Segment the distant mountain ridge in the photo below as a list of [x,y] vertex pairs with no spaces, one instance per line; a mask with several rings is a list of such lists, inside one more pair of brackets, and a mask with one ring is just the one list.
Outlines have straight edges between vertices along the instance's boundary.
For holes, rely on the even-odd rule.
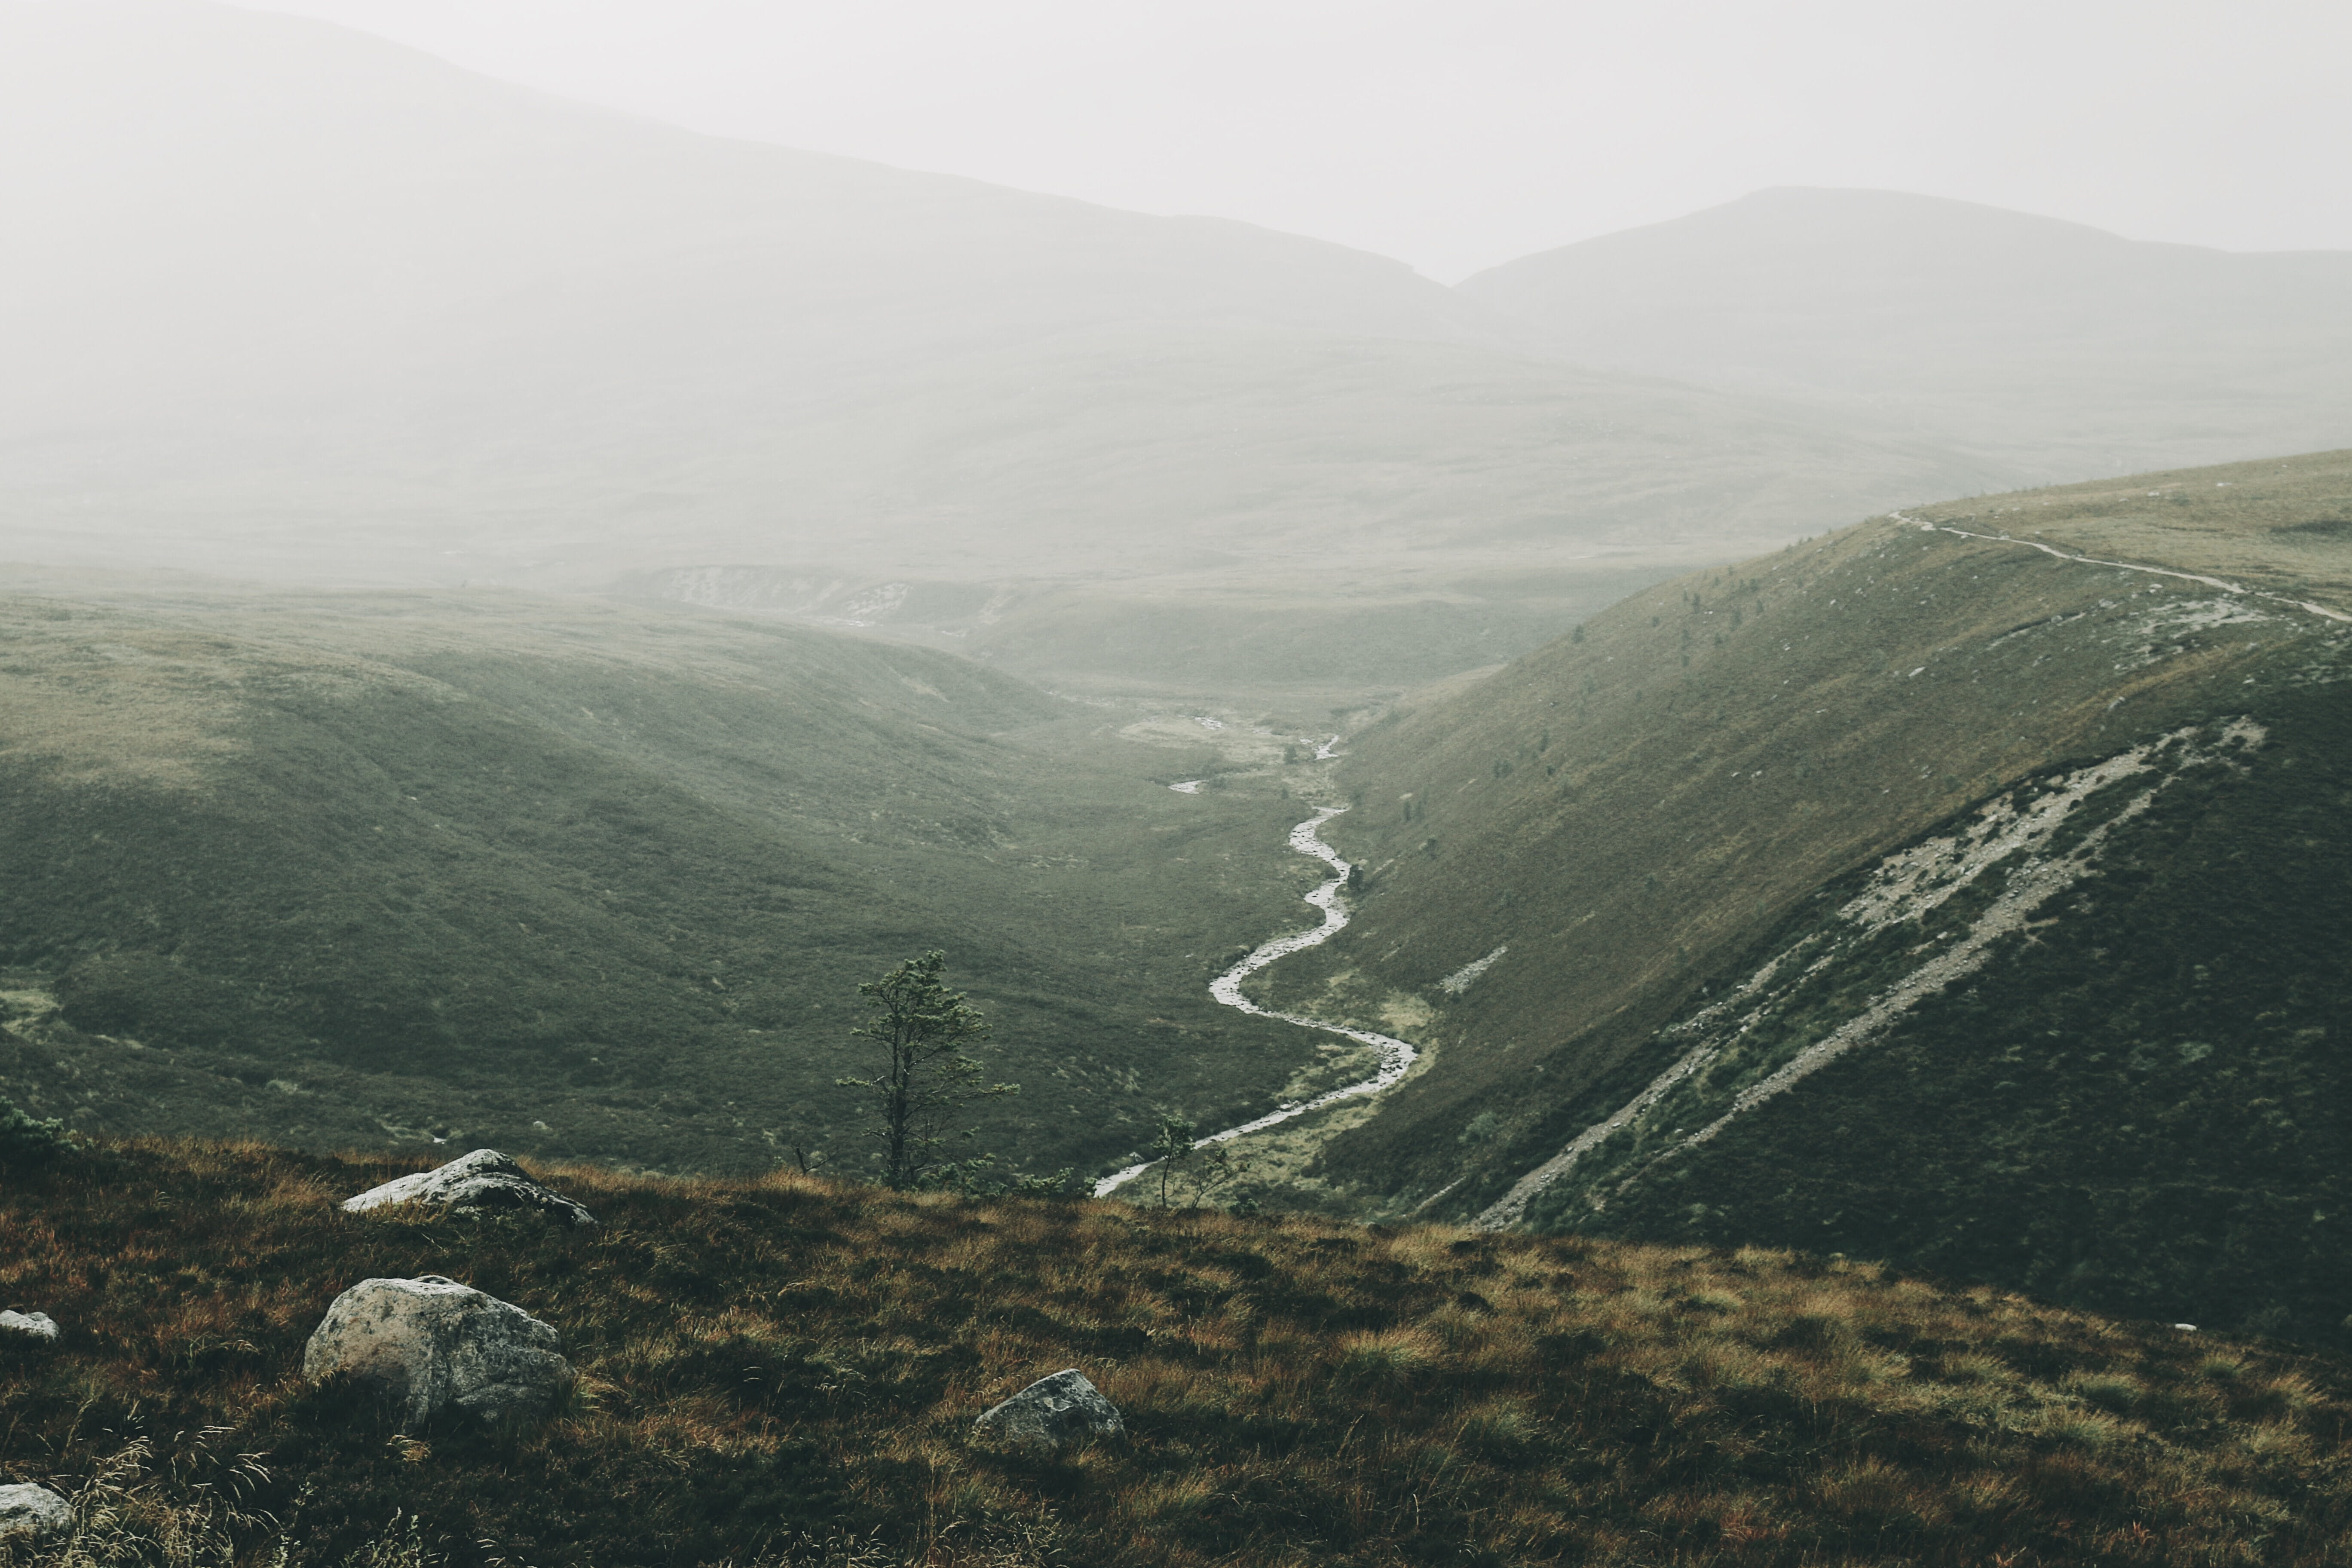
[[2352,437],[2352,252],[2246,254],[2130,240],[2084,226],[1953,200],[1884,191],[1783,187],[1675,219],[1523,258],[1464,280],[1459,291],[1508,316],[1551,351],[1593,364],[1876,408],[1947,439],[1980,445],[2050,478],[2340,446]]
[[[0,329],[14,358],[46,373],[0,408],[13,430],[122,429],[158,406],[197,429],[239,413],[302,424],[301,398],[339,400],[400,422],[391,436],[430,441],[437,421],[495,417],[512,440],[644,439],[709,419],[744,397],[779,410],[839,399],[861,380],[1098,327],[1232,328],[1460,340],[1478,310],[1387,259],[1214,219],[1156,218],[845,159],[711,138],[543,97],[341,27],[213,5],[100,2],[69,8],[11,5],[0,12],[0,194],[22,217]],[[565,429],[584,414],[606,428]]]
[[1517,262],[1450,290],[1387,258],[1222,219],[1157,216],[667,127],[516,88],[349,29],[194,0],[0,4],[0,557],[175,566],[321,582],[638,591],[678,571],[940,584],[941,599],[1013,595],[1000,628],[898,618],[877,631],[990,654],[1032,677],[1207,694],[1286,685],[1351,702],[1522,652],[1634,586],[1921,497],[2352,441],[2344,258],[2226,258],[1922,196],[1789,190]]
[[[1062,679],[1095,654],[1097,626],[1141,601],[1212,605],[1253,642],[1305,606],[1373,606],[1422,649],[1363,687],[1450,672],[1486,624],[1509,624],[1517,651],[1642,579],[1901,499],[2015,482],[2010,468],[1850,414],[1575,368],[1530,350],[1486,306],[1386,258],[1218,219],[1153,217],[849,160],[704,136],[532,94],[346,29],[204,3],[0,6],[0,190],[16,241],[0,259],[2,555],[185,566],[319,580],[602,589],[621,575],[722,564],[1024,585],[1086,589],[1087,603],[1027,628],[1027,668]],[[1223,688],[1234,671],[1152,656],[1141,666]],[[1250,679],[1282,677],[1277,636]]]

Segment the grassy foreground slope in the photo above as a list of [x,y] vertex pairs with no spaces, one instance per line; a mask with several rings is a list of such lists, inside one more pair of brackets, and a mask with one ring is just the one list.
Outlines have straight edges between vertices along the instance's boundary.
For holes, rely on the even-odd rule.
[[1296,1031],[1234,1016],[1202,991],[1225,952],[1282,926],[1307,867],[1282,847],[1294,809],[1271,774],[1184,796],[1165,782],[1219,773],[1214,753],[1137,745],[1114,732],[1126,716],[1062,702],[969,661],[803,628],[677,618],[509,595],[322,595],[84,588],[84,592],[0,600],[0,683],[9,717],[0,760],[0,992],[4,1092],[89,1131],[239,1133],[327,1149],[445,1137],[674,1170],[761,1169],[798,1142],[862,1165],[852,1104],[833,1080],[860,1065],[848,1042],[858,982],[934,945],[997,1024],[998,1071],[1027,1092],[992,1107],[978,1147],[1046,1168],[1102,1163],[1140,1145],[1157,1107],[1205,1117],[1263,1107],[1313,1053]]
[[[1628,1564],[2323,1563],[2352,1550],[2352,1490],[2343,1461],[2352,1389],[2341,1363],[1906,1279],[1881,1267],[1755,1248],[1734,1252],[1130,1208],[1123,1205],[908,1198],[790,1175],[691,1183],[554,1172],[604,1223],[584,1233],[525,1221],[347,1216],[332,1201],[403,1166],[237,1146],[117,1142],[0,1188],[0,1295],[49,1310],[67,1329],[53,1356],[0,1360],[0,1480],[50,1482],[148,1531],[204,1509],[246,1562],[328,1566],[376,1541],[372,1563],[624,1568],[732,1564]],[[555,1325],[581,1376],[574,1403],[542,1428],[487,1434],[453,1422],[404,1435],[352,1389],[301,1382],[302,1344],[334,1295],[362,1278],[436,1273],[476,1284]],[[1130,1437],[1045,1458],[976,1445],[971,1418],[1030,1379],[1076,1365],[1123,1409]],[[147,1471],[88,1481],[141,1444]]]
[[[2352,790],[2352,455],[2336,453],[1927,507],[1638,595],[1479,686],[1363,735],[1346,778],[1360,805],[1329,831],[1370,869],[1357,921],[1339,941],[1267,973],[1285,1004],[1403,1026],[1434,1058],[1377,1118],[1331,1146],[1327,1173],[1374,1204],[1460,1217],[1846,1248],[2152,1315],[2334,1335],[2352,1300],[2333,1229],[2345,1207],[2352,859],[2342,809]],[[1620,1121],[1562,1163],[1580,1134]]]

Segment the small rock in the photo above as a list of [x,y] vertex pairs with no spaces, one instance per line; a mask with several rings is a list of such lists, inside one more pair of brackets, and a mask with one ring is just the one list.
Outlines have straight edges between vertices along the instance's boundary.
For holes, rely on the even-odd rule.
[[544,1416],[568,1390],[574,1377],[554,1329],[516,1307],[441,1276],[409,1279],[370,1279],[338,1296],[308,1342],[302,1371],[313,1384],[343,1372],[405,1395],[405,1426],[416,1426],[445,1406],[455,1406],[488,1421]]
[[11,1308],[0,1311],[0,1342],[45,1347],[56,1345],[60,1336],[59,1326],[45,1313],[36,1311],[28,1313]]
[[37,1540],[67,1532],[72,1523],[71,1509],[64,1498],[47,1488],[33,1484],[0,1485],[0,1542],[27,1536]]
[[1124,1436],[1124,1422],[1118,1409],[1076,1369],[1066,1369],[1036,1381],[976,1418],[974,1427],[1021,1446],[1055,1449],[1090,1436]]
[[404,1204],[426,1204],[444,1206],[453,1213],[472,1214],[499,1209],[534,1209],[578,1226],[596,1224],[588,1209],[531,1178],[510,1158],[495,1150],[482,1148],[435,1169],[401,1177],[347,1199],[341,1207],[353,1213]]

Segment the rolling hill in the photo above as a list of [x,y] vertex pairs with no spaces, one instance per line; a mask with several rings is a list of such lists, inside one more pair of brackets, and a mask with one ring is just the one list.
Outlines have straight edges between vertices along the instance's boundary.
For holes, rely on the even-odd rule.
[[1580,362],[1874,412],[1927,437],[2019,468],[2042,482],[2339,447],[2352,439],[2352,252],[2247,254],[2129,240],[2084,226],[1961,202],[1894,192],[1790,187],[1763,191],[1714,209],[1517,259],[1464,281],[1460,292],[1511,318],[1538,342]]
[[608,589],[801,616],[801,582],[901,606],[857,620],[1062,686],[1360,700],[1523,652],[1632,589],[1916,498],[2338,444],[2352,437],[2352,264],[2340,255],[2239,256],[2127,242],[2076,226],[1891,193],[1788,191],[1515,262],[1449,290],[1388,259],[1219,219],[1150,216],[829,156],[709,137],[546,98],[346,29],[192,0],[0,5],[0,192],[17,239],[0,258],[0,558],[224,571],[331,584]]
[[1202,989],[1228,952],[1284,921],[1306,869],[1282,847],[1290,813],[1280,739],[1234,731],[1223,751],[1192,721],[1066,703],[968,660],[804,627],[660,615],[505,593],[318,595],[81,576],[0,598],[0,1092],[89,1131],[244,1133],[316,1149],[466,1140],[666,1170],[764,1170],[800,1146],[862,1170],[861,1112],[834,1079],[856,1068],[856,984],[934,946],[996,1024],[996,1068],[1026,1092],[987,1108],[980,1149],[1038,1170],[1112,1163],[1143,1143],[1160,1108],[1204,1117],[1263,1106],[1316,1061],[1311,1041],[1212,1005]]
[[2352,455],[2333,453],[1921,507],[1638,595],[1479,684],[1397,714],[1361,736],[1342,777],[1357,806],[1326,834],[1369,871],[1355,922],[1335,942],[1263,973],[1273,1001],[1406,1033],[1432,1055],[1376,1117],[1328,1146],[1320,1175],[1366,1209],[1597,1232],[1841,1249],[2149,1315],[2336,1337],[2352,1289],[2332,1234],[2346,1197],[2342,1018],[2352,939],[2342,806],[2352,781],[2342,682],[2352,678]]
[[[1830,515],[2018,481],[2010,468],[1853,415],[1572,368],[1524,346],[1485,306],[1383,258],[1218,219],[1149,216],[849,160],[712,138],[546,99],[348,30],[190,0],[0,5],[0,192],[17,239],[0,260],[1,558],[236,572],[320,584],[583,589],[687,567],[1014,591],[1030,606],[998,652],[1058,681],[1099,658],[1101,623],[1181,598],[1244,627],[1193,666],[1130,658],[1123,677],[1230,683],[1235,648],[1281,636],[1288,616],[1365,608],[1399,657],[1355,689],[1461,668],[1462,643],[1499,624],[1527,647],[1640,580],[1778,542]],[[1284,677],[1279,647],[1243,672],[1260,684]]]

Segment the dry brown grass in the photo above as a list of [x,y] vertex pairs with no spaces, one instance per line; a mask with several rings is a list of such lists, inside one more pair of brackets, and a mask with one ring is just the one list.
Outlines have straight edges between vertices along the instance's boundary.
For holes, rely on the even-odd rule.
[[[208,1447],[259,1456],[215,1525],[251,1562],[402,1563],[655,1564],[1528,1563],[2325,1563],[2352,1552],[2343,1366],[1789,1253],[1654,1247],[1068,1204],[903,1196],[786,1174],[743,1182],[661,1182],[573,1169],[557,1174],[607,1222],[584,1236],[515,1223],[342,1216],[327,1202],[395,1168],[243,1147],[135,1144],[0,1192],[0,1296],[50,1310],[70,1336],[56,1357],[0,1363],[0,1478],[82,1481],[134,1442],[155,1450],[149,1498],[194,1507],[222,1483],[184,1434],[230,1425]],[[395,1437],[383,1415],[298,1378],[300,1343],[335,1293],[363,1276],[429,1272],[467,1279],[556,1323],[583,1373],[578,1399],[541,1430],[486,1434],[452,1426]],[[1043,1459],[974,1445],[970,1418],[1033,1378],[1071,1364],[1084,1369],[1127,1414],[1132,1437]]]

